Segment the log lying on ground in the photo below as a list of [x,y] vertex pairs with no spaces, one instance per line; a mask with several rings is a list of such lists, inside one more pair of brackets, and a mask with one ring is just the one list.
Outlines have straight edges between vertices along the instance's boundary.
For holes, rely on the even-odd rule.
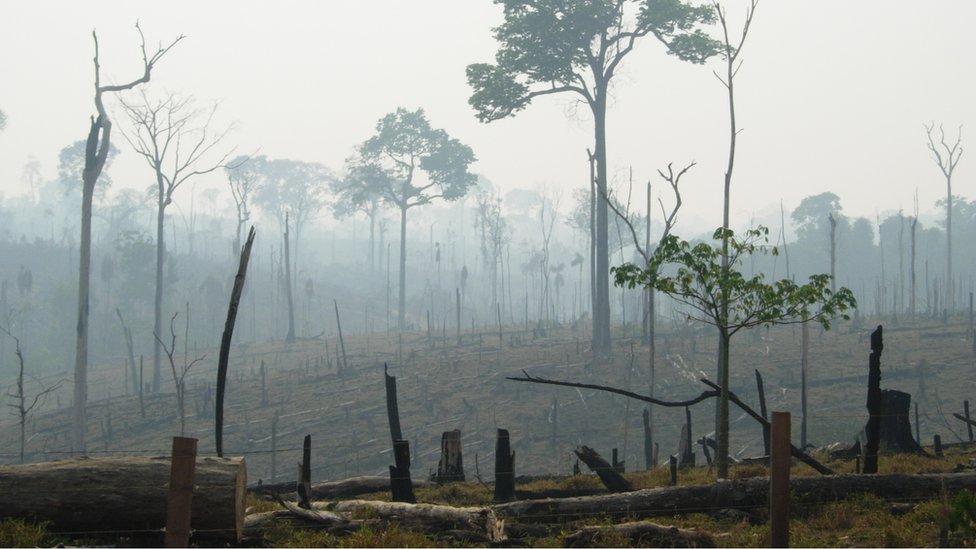
[[[50,522],[51,531],[70,532],[129,531],[159,532],[166,524],[167,498],[171,461],[168,457],[140,457],[82,458],[22,465],[0,465],[0,516],[24,518]],[[224,458],[198,457],[195,464],[191,527],[197,533],[206,537],[240,540],[244,525],[246,486],[246,465],[243,458]]]
[[632,485],[619,473],[596,451],[584,445],[574,451],[575,455],[597,474],[605,486],[612,492],[628,492],[633,490]]
[[[632,492],[584,497],[519,501],[491,506],[499,518],[517,519],[521,522],[565,522],[602,514],[611,517],[632,517],[641,518],[689,513],[706,513],[720,509],[739,509],[748,511],[768,506],[768,478],[754,478],[745,480],[723,481],[714,484],[638,490]],[[943,482],[949,495],[963,489],[976,490],[976,474],[932,474],[928,475],[836,475],[816,477],[800,477],[791,479],[791,501],[800,506],[846,499],[859,494],[871,493],[881,498],[900,500],[940,498]]]
[[586,527],[566,536],[564,540],[567,547],[591,547],[608,546],[607,541],[617,542],[620,535],[629,539],[631,547],[718,547],[712,535],[692,529],[684,529],[673,526],[667,526],[645,521],[624,523],[612,525]]
[[484,532],[491,538],[493,532],[500,532],[503,527],[491,507],[457,507],[433,504],[358,500],[349,500],[336,502],[313,502],[313,508],[341,514],[354,514],[365,511],[372,515],[385,519],[396,518],[402,521],[421,525],[423,530],[476,530]]
[[[311,488],[311,499],[316,500],[339,499],[358,496],[369,493],[380,492],[387,492],[390,488],[390,480],[388,476],[361,476],[342,480],[314,483]],[[270,495],[276,493],[286,500],[295,500],[296,481],[289,481],[280,483],[255,485],[248,487],[248,492],[260,495]],[[412,482],[414,489],[428,487],[430,481],[413,479]]]

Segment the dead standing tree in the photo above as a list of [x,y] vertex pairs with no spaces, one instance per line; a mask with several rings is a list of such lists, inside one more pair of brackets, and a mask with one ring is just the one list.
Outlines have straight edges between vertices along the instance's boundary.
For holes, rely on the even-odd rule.
[[[669,213],[666,208],[662,199],[658,199],[662,212],[664,227],[658,245],[668,237],[677,220],[677,214],[682,204],[682,199],[679,188],[680,178],[697,164],[693,161],[675,174],[672,163],[667,166],[668,173],[658,170],[659,176],[668,182],[674,194],[674,204]],[[627,210],[621,212],[614,200],[606,200],[608,205],[619,219],[623,220],[630,231],[636,250],[644,261],[646,268],[652,268],[651,259],[653,252],[650,248],[650,220],[651,186],[648,181],[647,188],[647,226],[644,248],[640,244],[638,235]],[[655,372],[656,368],[655,315],[655,290],[647,289],[646,293],[647,337],[649,344],[649,356],[648,360],[649,374],[649,397],[654,398]],[[647,408],[647,415],[648,432],[652,434],[645,441],[645,448],[651,452],[653,448],[653,408]],[[653,464],[653,455],[645,455],[645,464],[649,469]]]
[[16,384],[16,392],[6,393],[10,397],[15,399],[15,404],[8,404],[15,412],[18,417],[20,432],[20,438],[19,459],[20,463],[24,463],[24,458],[26,442],[26,424],[29,416],[41,399],[60,388],[63,380],[59,380],[56,384],[50,387],[46,387],[38,379],[33,378],[42,388],[31,400],[30,406],[26,404],[28,398],[25,393],[24,385],[25,367],[23,353],[21,348],[20,339],[16,337],[6,328],[0,328],[1,331],[14,340],[15,344],[15,354],[18,360],[19,368]]
[[[133,127],[132,135],[123,134],[135,152],[144,159],[154,173],[157,208],[156,215],[156,253],[153,334],[160,334],[162,330],[163,272],[166,253],[164,238],[165,209],[171,204],[175,191],[190,179],[226,167],[225,162],[232,151],[228,151],[212,163],[206,161],[216,146],[224,139],[231,128],[215,133],[211,132],[211,125],[217,108],[216,104],[204,111],[194,108],[192,97],[184,97],[171,93],[156,101],[141,91],[138,103],[120,102]],[[158,392],[161,379],[161,343],[157,338],[154,344],[152,390]]]
[[931,123],[924,125],[928,140],[928,148],[932,153],[935,161],[946,180],[946,238],[947,242],[946,269],[946,302],[947,308],[954,308],[954,285],[952,275],[952,209],[953,205],[952,186],[952,177],[963,152],[961,145],[961,136],[962,126],[958,128],[957,138],[951,146],[947,143],[945,132],[942,125],[939,126],[940,138],[938,146],[933,139],[934,122]]
[[136,27],[140,36],[144,74],[129,83],[116,85],[102,85],[100,77],[99,48],[96,31],[92,32],[95,53],[93,58],[95,76],[94,81],[95,94],[94,100],[98,116],[92,118],[85,148],[85,162],[82,174],[82,204],[79,261],[78,317],[76,339],[72,425],[72,452],[85,453],[88,347],[88,325],[91,255],[91,231],[92,205],[96,184],[108,157],[112,124],[106,112],[102,97],[104,93],[112,93],[131,89],[143,83],[149,82],[154,65],[174,46],[183,38],[182,34],[164,48],[161,44],[153,55],[148,55],[143,34],[137,22]]
[[173,314],[170,321],[171,340],[168,347],[158,334],[154,334],[155,338],[161,345],[170,365],[176,391],[178,409],[180,420],[180,436],[184,436],[186,419],[185,406],[185,378],[193,366],[204,359],[206,355],[196,358],[191,361],[188,360],[189,311],[189,302],[187,302],[187,316],[185,324],[183,364],[178,368],[174,358],[177,340],[174,324],[178,313]]

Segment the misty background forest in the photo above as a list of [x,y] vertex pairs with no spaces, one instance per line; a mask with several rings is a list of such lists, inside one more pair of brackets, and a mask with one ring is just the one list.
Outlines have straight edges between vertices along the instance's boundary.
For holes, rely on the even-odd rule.
[[[902,209],[844,204],[842,186],[863,186],[891,198],[883,180],[791,184],[788,176],[751,180],[751,196],[740,201],[731,178],[737,136],[740,158],[761,157],[766,142],[738,129],[723,107],[734,104],[732,77],[746,79],[732,63],[772,44],[745,41],[756,3],[728,25],[724,44],[712,6],[683,14],[685,22],[672,28],[621,9],[610,30],[636,25],[617,45],[598,49],[606,57],[595,77],[568,60],[573,74],[515,63],[500,52],[491,66],[493,49],[472,54],[455,80],[467,83],[465,120],[441,115],[436,94],[427,103],[397,99],[395,86],[386,87],[388,108],[370,113],[370,122],[322,131],[343,142],[325,157],[237,138],[248,114],[227,109],[166,72],[167,65],[203,46],[144,20],[124,43],[116,36],[100,50],[138,54],[140,37],[146,80],[127,80],[126,68],[112,69],[95,85],[96,105],[72,114],[77,129],[91,116],[91,134],[59,143],[59,152],[33,155],[2,173],[17,173],[0,183],[0,404],[14,413],[1,415],[2,463],[46,460],[72,453],[166,452],[169,434],[191,433],[210,451],[217,358],[238,259],[249,227],[257,229],[230,354],[226,453],[247,456],[256,478],[292,477],[286,463],[306,431],[331,453],[314,470],[326,478],[383,473],[391,460],[382,394],[384,364],[400,379],[403,421],[422,470],[433,466],[441,431],[461,428],[465,449],[487,461],[495,427],[511,429],[521,472],[568,473],[572,446],[618,447],[627,465],[645,463],[639,440],[642,406],[605,393],[532,386],[503,379],[521,373],[616,386],[675,400],[699,394],[701,377],[716,379],[718,336],[689,306],[658,291],[650,314],[645,289],[615,286],[609,268],[631,263],[643,268],[665,232],[694,243],[713,243],[713,230],[769,228],[764,249],[731,266],[749,278],[806,282],[812,274],[833,274],[831,289],[849,288],[857,303],[827,331],[815,324],[809,370],[820,394],[803,436],[815,445],[854,440],[864,420],[865,334],[877,325],[913,331],[909,340],[888,339],[895,383],[922,399],[925,436],[953,431],[941,409],[964,397],[953,379],[972,365],[972,296],[976,286],[976,203],[966,179],[963,128],[957,120],[908,119],[912,144],[928,162],[923,195],[943,198],[919,201],[917,190],[896,198]],[[691,117],[719,148],[684,151],[673,159],[606,152],[627,138],[605,124],[617,107],[610,79],[638,36],[650,46],[650,32],[663,44],[653,55],[694,68],[711,79],[669,85],[716,88],[714,117]],[[496,157],[473,133],[503,118],[526,116],[560,89],[583,97],[561,110],[588,132],[584,146],[558,152],[572,176],[514,178],[480,159]],[[771,322],[731,341],[733,391],[753,396],[753,369],[762,370],[777,407],[798,408],[800,327]],[[77,414],[78,309],[81,254],[91,254],[87,315],[87,411]],[[761,453],[760,431],[733,413],[730,455]],[[676,446],[685,411],[667,410],[653,416],[662,457]],[[0,151],[9,146],[22,119],[34,115],[0,103]],[[83,240],[83,190],[96,150],[101,163],[91,198],[90,251]],[[725,217],[687,208],[721,194],[722,171],[736,207]],[[516,10],[491,32],[499,51],[519,52]],[[715,437],[712,403],[695,408],[697,434]],[[923,355],[929,329],[950,334],[934,343],[945,356]],[[657,366],[647,371],[649,318]],[[686,48],[699,26],[715,37]],[[70,439],[71,418],[82,423],[82,441]],[[756,86],[741,86],[736,93],[758,102]],[[627,88],[653,84],[629,72]],[[88,49],[70,62],[90,64]],[[745,26],[736,49],[728,41]],[[521,155],[514,169],[531,169]]]

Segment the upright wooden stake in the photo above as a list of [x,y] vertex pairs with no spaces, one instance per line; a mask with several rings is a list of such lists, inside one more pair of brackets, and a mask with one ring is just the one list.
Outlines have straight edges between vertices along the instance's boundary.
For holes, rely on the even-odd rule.
[[197,446],[197,438],[173,437],[169,490],[167,502],[167,518],[164,543],[164,547],[188,547],[190,534],[193,484]]
[[933,438],[935,457],[939,458],[943,458],[943,452],[941,440],[941,436],[937,434]]
[[394,441],[403,439],[400,424],[398,410],[396,381],[396,377],[389,375],[387,366],[384,362],[384,372],[386,391],[388,417],[391,434],[391,438]]
[[677,483],[677,465],[678,463],[676,455],[669,455],[669,464],[670,476],[669,485],[674,487]]
[[876,474],[878,469],[878,451],[880,443],[881,415],[881,403],[882,395],[880,387],[881,376],[880,365],[880,357],[883,349],[882,326],[879,325],[871,335],[871,354],[869,358],[869,368],[867,406],[869,417],[866,428],[867,439],[865,450],[865,456],[863,472],[867,474]]
[[438,466],[438,470],[436,480],[439,483],[456,482],[463,482],[465,478],[463,467],[463,462],[460,430],[443,431],[441,445],[441,457]]
[[413,493],[409,467],[410,469],[410,453],[408,440],[393,440],[393,446],[395,465],[389,467],[391,478],[391,491],[392,501],[414,503],[416,499]]
[[790,485],[791,444],[790,439],[790,414],[786,412],[772,412],[770,471],[770,500],[769,505],[770,527],[770,547],[789,547]]

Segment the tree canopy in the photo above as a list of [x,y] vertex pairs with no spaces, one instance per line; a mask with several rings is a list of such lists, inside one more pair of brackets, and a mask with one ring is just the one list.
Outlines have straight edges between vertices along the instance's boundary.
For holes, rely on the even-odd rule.
[[350,160],[347,179],[340,189],[340,195],[355,203],[367,201],[372,194],[379,195],[385,201],[402,209],[426,204],[436,199],[455,200],[465,195],[469,188],[476,183],[477,177],[468,171],[468,166],[476,160],[470,147],[451,137],[444,130],[432,128],[422,109],[409,111],[401,107],[383,117],[376,125],[376,133],[360,145],[357,156]]
[[478,63],[467,66],[467,78],[474,91],[469,100],[480,121],[487,122],[511,116],[526,107],[534,97],[563,92],[575,92],[593,108],[622,60],[634,47],[639,38],[652,35],[665,45],[669,54],[699,64],[718,52],[721,44],[706,35],[698,25],[715,21],[712,6],[694,6],[678,0],[608,0],[585,2],[569,2],[562,0],[496,0],[504,9],[505,21],[493,30],[500,47],[496,55],[496,64]]

